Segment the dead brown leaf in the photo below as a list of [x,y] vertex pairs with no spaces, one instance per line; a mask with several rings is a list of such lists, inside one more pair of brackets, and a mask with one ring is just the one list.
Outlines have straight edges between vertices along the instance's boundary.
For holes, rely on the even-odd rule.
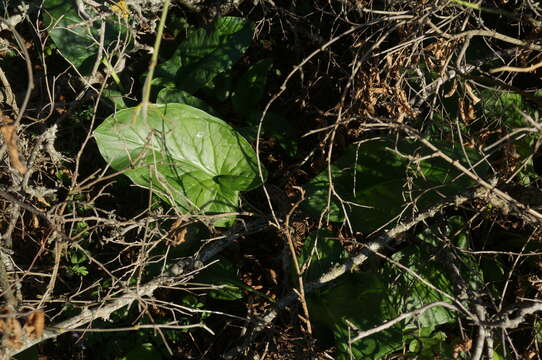
[[171,241],[172,245],[177,246],[185,242],[186,240],[186,238],[185,238],[188,231],[188,227],[185,227],[180,230],[181,231],[176,232],[176,233]]
[[454,346],[453,359],[457,359],[460,357],[461,353],[465,353],[471,350],[473,343],[472,339],[468,338],[466,338],[463,342],[458,344]]
[[33,312],[29,315],[24,326],[24,329],[27,337],[34,339],[39,338],[43,335],[45,322],[44,313],[41,309]]
[[0,329],[3,333],[2,344],[9,349],[18,349],[22,346],[22,342],[23,336],[22,328],[18,320],[14,317],[9,317],[0,321]]
[[185,220],[183,217],[180,217],[172,224],[169,230],[170,234],[169,244],[174,246],[178,246],[186,241],[185,237],[188,232],[188,226],[181,227]]
[[26,174],[27,169],[20,159],[19,152],[17,146],[16,126],[13,124],[7,124],[0,127],[0,131],[4,138],[7,148],[8,155],[12,166],[21,174]]

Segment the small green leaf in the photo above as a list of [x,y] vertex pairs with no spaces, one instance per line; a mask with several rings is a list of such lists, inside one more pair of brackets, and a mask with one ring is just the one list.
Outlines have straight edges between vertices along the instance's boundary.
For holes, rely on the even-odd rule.
[[71,268],[71,271],[76,274],[81,276],[85,276],[89,273],[87,268],[84,266],[77,265],[73,265]]
[[239,192],[250,190],[261,185],[257,164],[256,154],[248,142],[225,122],[203,111],[184,104],[149,105],[146,120],[141,115],[141,107],[136,107],[122,110],[110,116],[95,130],[94,135],[101,154],[114,170],[122,170],[134,183],[151,189],[166,201],[173,202],[186,212],[223,213],[237,210]]
[[121,110],[122,109],[127,108],[127,106],[125,102],[125,97],[122,93],[122,92],[116,89],[109,88],[105,88],[103,92],[103,97],[108,100],[109,100],[115,111]]
[[535,338],[538,343],[542,343],[542,322],[540,319],[536,319],[534,323],[533,330],[534,340]]
[[441,356],[446,354],[451,358],[453,354],[450,345],[445,342],[447,337],[445,333],[441,331],[434,331],[430,328],[424,328],[420,330],[416,330],[412,335],[406,337],[405,342],[408,342],[408,347],[409,353],[406,355],[422,360],[433,360],[439,355]]

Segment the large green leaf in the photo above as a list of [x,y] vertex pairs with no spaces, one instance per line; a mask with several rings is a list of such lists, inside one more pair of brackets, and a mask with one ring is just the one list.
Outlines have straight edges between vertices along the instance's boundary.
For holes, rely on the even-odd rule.
[[[447,219],[445,226],[439,232],[436,225],[423,229],[409,247],[393,255],[393,259],[412,271],[408,272],[388,262],[367,264],[373,267],[370,271],[344,275],[334,285],[309,296],[308,301],[311,318],[316,326],[316,331],[324,327],[333,332],[338,351],[338,359],[349,359],[350,354],[356,359],[381,359],[401,349],[408,349],[411,356],[421,359],[435,359],[438,355],[448,359],[452,353],[452,346],[443,342],[445,334],[438,330],[438,326],[456,321],[456,314],[443,307],[433,307],[414,319],[408,319],[399,323],[394,326],[352,344],[348,345],[349,340],[356,335],[348,323],[353,324],[360,330],[368,330],[402,314],[422,307],[430,303],[440,301],[451,302],[450,298],[428,286],[411,274],[416,274],[445,294],[454,295],[454,284],[449,275],[448,268],[442,264],[441,259],[449,256],[450,249],[446,249],[439,239],[444,231],[448,240],[462,248],[469,248],[469,238],[464,219],[457,215]],[[312,254],[311,264],[307,272],[307,279],[311,280],[322,274],[335,262],[345,263],[345,253],[338,241],[332,238],[328,231],[323,230],[312,235],[305,243],[300,256],[300,261],[304,265]],[[472,255],[467,253],[457,253],[460,274],[473,290],[479,290],[485,282],[480,268]]]
[[[268,112],[263,122],[261,136],[274,138],[282,148],[286,151],[289,156],[293,157],[296,155],[298,148],[298,139],[296,136],[298,132],[295,121],[293,121],[275,112]],[[247,126],[241,130],[246,137],[252,141],[256,141],[258,133],[258,126],[263,112],[252,110],[246,116]]]
[[336,263],[343,263],[348,257],[348,252],[344,249],[342,247],[338,239],[332,236],[331,231],[325,230],[317,230],[319,231],[312,232],[305,240],[303,247],[299,256],[299,265],[307,268],[304,273],[304,278],[306,282],[314,281],[316,280]]
[[158,92],[156,103],[177,103],[186,104],[207,112],[208,113],[216,116],[217,114],[213,108],[208,104],[204,101],[192,95],[185,91],[177,89],[175,86],[167,86],[162,89]]
[[181,43],[171,58],[158,67],[157,74],[163,77],[175,79],[179,89],[193,93],[207,84],[217,75],[231,68],[234,63],[238,61],[250,45],[252,38],[252,25],[244,19],[235,17],[222,17],[208,27],[195,30],[189,32],[186,40]]
[[[465,190],[475,182],[463,175],[453,166],[438,158],[428,158],[418,163],[410,163],[406,157],[399,155],[396,151],[409,156],[423,158],[432,154],[424,148],[408,142],[396,142],[384,139],[365,142],[358,147],[354,146],[347,148],[343,156],[333,163],[331,167],[334,188],[343,200],[346,213],[355,231],[371,232],[392,220],[397,219],[415,203],[419,212],[427,209],[444,196],[451,196]],[[307,200],[302,206],[310,215],[317,216],[327,207],[329,188],[328,170],[326,169],[306,185]],[[467,167],[469,162],[475,164],[479,157],[474,151],[467,149],[468,159],[462,149],[450,149],[448,145],[436,143],[444,153],[460,161]],[[328,220],[334,222],[344,221],[345,215],[339,200],[332,195]],[[475,170],[482,175],[486,172],[486,167],[479,164]]]
[[[347,323],[354,324],[359,330],[368,330],[396,317],[403,313],[410,311],[436,301],[451,301],[408,273],[390,264],[384,264],[375,272],[363,272],[345,276],[337,285],[312,295],[308,299],[311,318],[318,326],[325,326],[333,331],[338,351],[338,359],[348,359],[351,352],[356,359],[380,359],[398,350],[415,339],[424,343],[421,347],[426,349],[434,335],[431,335],[437,326],[455,321],[455,314],[442,307],[433,307],[415,319],[408,319],[392,327],[360,340],[349,346],[348,341],[355,335]],[[428,261],[430,254],[422,246],[412,246],[402,252],[395,254],[393,258],[422,277],[434,286],[448,294],[452,294],[453,286],[442,266],[435,261]],[[425,341],[419,334],[424,333],[428,336]]]
[[[486,90],[480,93],[482,100],[478,106],[482,109],[491,127],[495,123],[504,125],[503,127],[507,132],[511,133],[525,127],[527,125],[524,117],[520,111],[535,117],[535,112],[522,97],[520,94],[508,92],[498,92]],[[513,144],[513,149],[520,156],[516,160],[518,163],[517,167],[521,166],[520,170],[516,175],[519,181],[523,185],[528,186],[539,177],[534,169],[533,162],[533,154],[535,154],[537,149],[538,133],[532,133],[520,132],[509,142],[504,144]],[[503,133],[493,134],[489,141],[496,141],[502,137]]]
[[142,118],[140,107],[124,109],[110,116],[95,130],[94,135],[102,155],[114,170],[122,170],[134,183],[154,190],[158,195],[167,200],[171,199],[185,211],[190,212],[221,213],[237,210],[239,192],[252,189],[262,184],[258,175],[256,155],[250,144],[225,122],[203,111],[184,104],[163,104],[159,105],[149,105],[147,119]]
[[263,59],[251,66],[241,77],[237,82],[235,91],[232,97],[232,103],[236,112],[239,114],[247,116],[253,111],[257,109],[258,105],[264,94],[267,80],[267,75],[271,68],[272,64],[272,59]]
[[[79,15],[74,1],[58,0],[45,0],[42,5],[46,10],[43,17],[44,23],[48,27],[48,33],[63,56],[72,64],[84,75],[90,73],[98,52],[100,41],[100,21],[94,21],[90,25],[83,19]],[[120,46],[120,42],[131,43],[130,33],[125,25],[111,18],[105,21],[105,29],[103,45],[105,49],[113,49],[116,45]]]

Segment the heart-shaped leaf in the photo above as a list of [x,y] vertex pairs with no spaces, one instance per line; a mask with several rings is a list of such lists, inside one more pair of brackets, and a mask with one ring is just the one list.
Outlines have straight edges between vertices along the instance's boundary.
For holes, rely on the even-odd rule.
[[157,75],[174,80],[179,89],[193,93],[209,83],[214,77],[223,72],[230,69],[233,64],[238,61],[250,45],[252,38],[252,25],[244,19],[236,17],[222,17],[208,27],[195,30],[189,32],[186,40],[181,43],[171,58],[159,66],[157,70]]
[[134,183],[151,189],[162,198],[178,205],[187,212],[222,213],[237,210],[239,192],[249,190],[262,184],[258,173],[256,154],[248,142],[225,122],[203,111],[185,104],[149,105],[146,120],[142,115],[140,106],[122,110],[110,116],[95,130],[94,135],[101,153],[114,170],[122,170]]
[[177,103],[186,104],[202,110],[212,115],[217,115],[214,109],[208,104],[204,101],[196,97],[185,91],[177,89],[175,86],[166,86],[160,90],[157,96],[156,103]]
[[[59,0],[45,0],[43,6],[46,10],[43,18],[45,25],[49,27],[48,32],[61,54],[84,75],[89,74],[96,59],[101,40],[100,41],[101,21],[96,21],[89,23],[79,16],[77,8],[73,5],[71,1]],[[117,46],[121,46],[120,42],[128,44],[132,42],[131,36],[126,26],[119,22],[112,19],[105,20],[103,46],[106,49],[112,49]]]
[[[358,147],[352,146],[345,150],[344,155],[332,164],[331,169],[334,188],[344,202],[344,208],[336,197],[331,198],[329,213],[329,221],[340,222],[345,220],[344,209],[355,231],[371,232],[391,221],[397,221],[404,212],[410,210],[414,201],[418,211],[424,211],[446,196],[453,196],[465,190],[476,183],[442,159],[428,156],[432,153],[412,142],[403,141],[395,142],[389,139],[366,141]],[[327,207],[329,187],[328,169],[314,178],[306,185],[307,199],[303,205],[304,210],[313,216],[319,216],[322,210]],[[469,163],[477,165],[475,171],[482,177],[487,171],[487,165],[477,163],[480,157],[473,149],[451,149],[449,145],[435,142],[444,153],[469,167]],[[405,157],[398,154],[394,149],[413,158],[417,157],[425,160],[418,162],[411,162]]]

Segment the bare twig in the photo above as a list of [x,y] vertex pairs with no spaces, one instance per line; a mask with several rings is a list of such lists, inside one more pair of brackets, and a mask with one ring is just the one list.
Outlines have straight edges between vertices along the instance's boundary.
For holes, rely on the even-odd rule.
[[18,44],[20,49],[24,55],[26,65],[27,75],[27,86],[25,96],[21,105],[19,109],[15,123],[16,127],[19,124],[23,116],[29,101],[32,91],[34,87],[34,82],[31,59],[24,41],[18,32],[10,23],[6,23],[5,19],[0,17],[0,22],[6,24],[12,33],[16,40]]
[[[195,256],[181,259],[171,266],[166,273],[157,277],[142,285],[131,287],[125,289],[113,299],[95,308],[86,308],[79,314],[60,323],[46,327],[43,337],[32,339],[26,338],[20,348],[16,349],[6,349],[5,356],[13,356],[36,344],[49,339],[54,338],[64,333],[80,327],[100,318],[108,318],[112,313],[145,297],[151,297],[156,289],[163,287],[169,287],[173,285],[186,282],[194,276],[198,271],[204,267],[204,262],[208,261],[239,237],[235,234],[225,239],[213,243]],[[260,231],[266,228],[265,222],[257,221],[245,228],[249,231]],[[201,325],[195,325],[194,326],[201,327]]]
[[509,43],[516,45],[523,46],[533,50],[542,50],[542,46],[534,44],[521,40],[502,34],[492,30],[470,30],[454,35],[449,39],[453,40],[465,37],[471,37],[475,36],[490,37]]
[[494,73],[507,71],[512,72],[531,72],[541,67],[542,67],[542,61],[527,67],[521,67],[505,66],[494,68],[489,70],[490,73]]
[[456,311],[460,311],[456,306],[446,302],[441,301],[437,302],[434,302],[423,306],[419,308],[406,313],[404,313],[397,317],[369,330],[361,331],[353,338],[349,340],[350,344],[354,343],[364,338],[382,331],[387,329],[404,320],[413,317],[417,317],[421,315],[425,312],[435,307],[444,307],[451,310]]
[[294,265],[298,282],[299,299],[301,303],[303,310],[308,334],[312,336],[312,330],[308,308],[307,303],[305,296],[304,281],[303,282],[302,272],[299,265],[298,258],[295,248],[294,241],[292,237],[290,226],[290,221],[293,214],[299,206],[305,199],[305,193],[303,189],[299,187],[295,187],[300,191],[301,195],[300,199],[294,204],[286,216],[285,220],[284,231],[287,239],[288,245],[290,251],[292,262]]

